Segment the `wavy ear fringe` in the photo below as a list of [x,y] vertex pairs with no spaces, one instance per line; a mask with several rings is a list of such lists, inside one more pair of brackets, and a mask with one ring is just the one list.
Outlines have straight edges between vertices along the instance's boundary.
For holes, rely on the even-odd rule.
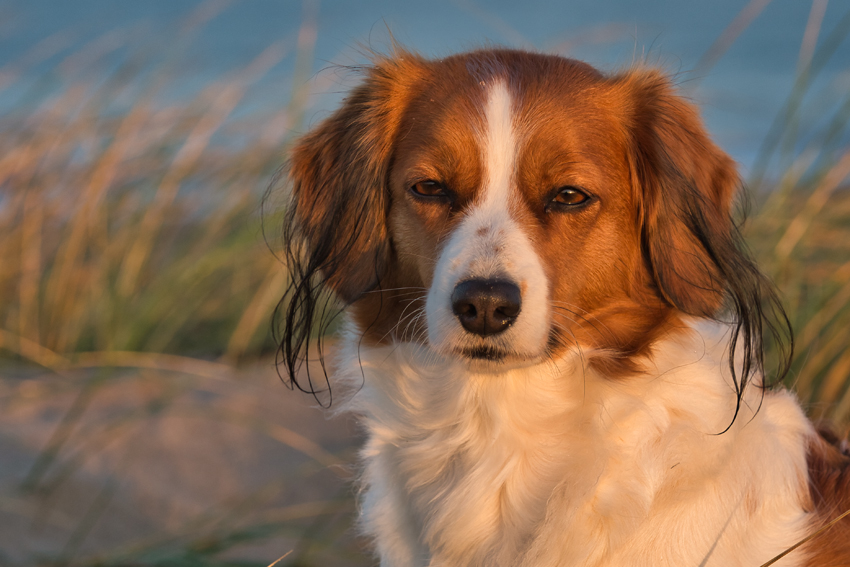
[[279,345],[277,361],[285,366],[290,385],[318,397],[319,392],[328,391],[327,405],[331,404],[330,387],[324,371],[324,385],[315,385],[307,364],[304,378],[299,378],[302,364],[308,359],[313,340],[324,370],[321,338],[340,311],[333,295],[345,306],[354,303],[366,293],[379,287],[391,258],[392,250],[386,221],[390,203],[387,179],[396,133],[414,82],[422,75],[423,61],[414,55],[398,50],[389,58],[379,58],[365,72],[365,80],[352,91],[338,110],[301,139],[293,150],[288,170],[292,193],[284,219],[283,236],[290,284],[275,313],[275,320],[283,331],[274,333]]
[[[737,395],[736,419],[745,389],[755,373],[764,371],[765,339],[773,341],[779,360],[775,380],[780,382],[788,372],[793,351],[793,337],[790,323],[772,284],[758,269],[746,247],[732,213],[733,200],[740,183],[733,161],[709,139],[694,107],[676,94],[668,79],[658,71],[634,71],[616,79],[629,93],[628,109],[631,115],[632,171],[640,211],[641,243],[646,261],[655,281],[660,296],[668,303],[686,314],[720,320],[731,316],[732,332],[729,356],[729,363]],[[740,372],[735,361],[740,359]]]

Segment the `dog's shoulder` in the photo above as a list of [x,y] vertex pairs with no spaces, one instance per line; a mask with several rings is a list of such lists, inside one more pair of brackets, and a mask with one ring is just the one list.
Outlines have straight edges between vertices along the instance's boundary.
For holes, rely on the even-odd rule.
[[[831,425],[822,423],[817,425],[817,435],[812,437],[808,449],[809,487],[812,505],[819,519],[819,524],[824,526],[850,509],[850,443],[846,435],[839,435]],[[810,566],[847,565],[850,560],[850,517],[846,517],[829,528],[823,537],[813,540],[809,547]]]

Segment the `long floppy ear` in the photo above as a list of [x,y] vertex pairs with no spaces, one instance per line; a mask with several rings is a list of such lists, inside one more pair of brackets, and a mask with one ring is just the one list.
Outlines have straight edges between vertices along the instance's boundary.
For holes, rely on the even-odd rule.
[[424,67],[421,58],[398,50],[391,58],[379,59],[365,71],[365,79],[347,97],[340,108],[299,141],[292,152],[288,174],[291,181],[292,193],[284,223],[284,237],[291,283],[278,309],[284,314],[281,350],[292,381],[299,388],[316,393],[312,384],[303,389],[296,380],[302,352],[308,345],[316,324],[322,329],[328,322],[321,297],[327,287],[346,304],[351,304],[378,286],[391,260],[392,249],[387,226],[387,213],[390,205],[387,181],[393,146],[400,121],[415,82],[421,77]]
[[[733,324],[729,362],[740,405],[742,393],[752,373],[763,368],[764,345],[763,334],[769,333],[777,349],[777,377],[781,379],[787,372],[793,347],[790,324],[773,287],[750,258],[732,214],[732,206],[739,180],[733,161],[710,140],[694,107],[676,94],[668,78],[656,70],[633,71],[615,79],[625,91],[631,142],[631,156],[635,194],[640,213],[641,247],[660,296],[671,305],[689,315],[726,320]],[[742,354],[740,367],[735,361],[737,350]]]
[[656,70],[633,74],[629,79],[632,101],[633,168],[641,214],[642,243],[660,293],[665,300],[685,313],[698,316],[714,317],[723,304],[728,276],[718,255],[738,253],[731,208],[739,181],[733,161],[709,139],[693,106],[676,95],[667,78]]
[[288,213],[291,226],[290,242],[300,241],[306,253],[322,272],[326,282],[341,299],[348,303],[355,301],[365,292],[375,288],[388,262],[389,248],[386,214],[389,203],[387,176],[393,142],[408,96],[409,85],[418,75],[414,58],[406,54],[390,60],[382,60],[366,71],[366,79],[349,94],[341,108],[301,139],[292,152],[289,174],[292,184],[292,197]]

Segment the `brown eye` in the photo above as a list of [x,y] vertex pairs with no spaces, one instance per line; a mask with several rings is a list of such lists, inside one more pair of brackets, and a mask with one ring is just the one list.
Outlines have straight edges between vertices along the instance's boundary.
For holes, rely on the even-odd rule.
[[589,197],[584,192],[573,187],[562,187],[553,200],[555,202],[567,205],[577,205],[586,201]]
[[555,195],[552,199],[551,204],[564,207],[572,207],[584,204],[590,200],[589,195],[583,191],[573,186],[566,186],[558,189]]
[[436,181],[430,180],[426,180],[415,183],[409,190],[416,195],[422,197],[448,197],[448,193],[444,185]]

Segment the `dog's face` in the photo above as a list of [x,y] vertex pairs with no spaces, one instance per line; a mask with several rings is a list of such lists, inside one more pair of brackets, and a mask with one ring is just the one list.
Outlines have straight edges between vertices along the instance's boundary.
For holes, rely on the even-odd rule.
[[557,76],[561,85],[546,84],[553,77],[528,73],[512,89],[510,76],[483,76],[463,71],[450,88],[427,89],[410,103],[399,128],[407,133],[399,142],[389,182],[392,198],[388,221],[400,263],[428,290],[425,311],[429,344],[442,353],[485,359],[537,359],[551,349],[574,341],[586,325],[598,324],[598,309],[628,301],[633,280],[641,271],[639,248],[633,246],[623,249],[622,242],[638,243],[640,237],[632,215],[636,204],[630,188],[626,141],[609,101],[595,99],[585,91],[598,76],[587,68],[576,67],[569,76]]
[[293,154],[291,173],[295,190],[290,215],[294,234],[307,252],[307,261],[352,308],[353,315],[370,341],[412,340],[426,342],[439,353],[482,365],[525,364],[576,346],[601,354],[598,363],[627,370],[632,357],[644,353],[658,332],[670,327],[681,313],[710,317],[720,307],[729,281],[720,256],[735,248],[729,211],[737,177],[730,159],[709,141],[693,108],[674,94],[668,81],[656,71],[635,71],[608,78],[585,64],[558,57],[506,51],[481,51],[432,62],[407,54],[378,62],[340,110],[303,139]]

